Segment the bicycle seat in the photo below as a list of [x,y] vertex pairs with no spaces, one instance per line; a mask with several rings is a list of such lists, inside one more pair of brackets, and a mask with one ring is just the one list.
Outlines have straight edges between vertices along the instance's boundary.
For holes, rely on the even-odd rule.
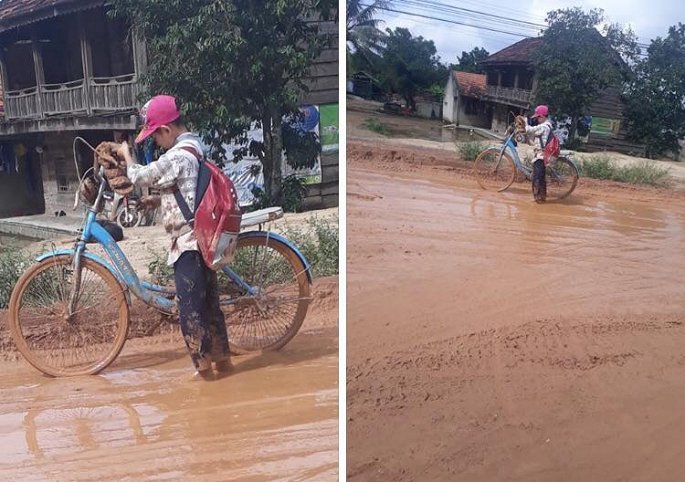
[[284,216],[283,209],[280,207],[272,207],[243,214],[241,221],[241,228],[248,227],[276,220]]

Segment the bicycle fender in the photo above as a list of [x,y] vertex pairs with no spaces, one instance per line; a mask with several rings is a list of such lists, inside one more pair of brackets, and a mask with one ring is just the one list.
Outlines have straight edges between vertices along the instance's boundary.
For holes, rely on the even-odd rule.
[[307,277],[310,284],[313,284],[313,277],[310,263],[297,247],[288,239],[274,232],[258,231],[247,231],[239,234],[239,238],[267,238],[275,240],[285,245],[295,253],[304,266]]
[[[120,273],[115,269],[103,258],[95,254],[85,251],[81,255],[100,265],[107,269],[107,270],[113,274],[124,290],[129,306],[131,301],[129,292],[127,285],[121,277]],[[75,251],[72,247],[71,249],[61,249],[44,253],[36,258],[36,262],[41,262],[54,256],[65,255],[73,257]]]
[[560,156],[560,158],[563,158],[570,162],[574,167],[575,167],[576,171],[580,172],[579,167],[575,160],[570,156]]

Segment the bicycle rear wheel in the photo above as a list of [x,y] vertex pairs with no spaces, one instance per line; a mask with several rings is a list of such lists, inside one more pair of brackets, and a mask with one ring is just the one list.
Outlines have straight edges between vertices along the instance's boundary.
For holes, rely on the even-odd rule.
[[577,184],[579,176],[577,169],[574,164],[567,159],[563,158],[558,158],[554,167],[548,166],[546,172],[547,200],[560,200],[570,195],[575,188]]
[[516,169],[513,160],[506,152],[501,154],[499,149],[495,148],[490,148],[481,152],[476,159],[474,163],[474,173],[478,183],[484,190],[492,190],[500,192],[506,190],[514,181],[516,173]]
[[265,236],[261,237],[240,237],[235,257],[230,268],[255,290],[255,294],[247,294],[227,277],[225,272],[219,272],[219,288],[228,331],[230,352],[234,354],[242,354],[280,349],[292,339],[298,331],[307,313],[310,300],[310,285],[305,266],[302,261],[292,249],[280,241]]
[[[95,374],[107,367],[119,354],[126,340],[129,326],[129,309],[122,287],[116,278],[104,267],[84,257],[81,261],[81,280],[77,288],[70,255],[59,255],[47,259],[30,267],[19,280],[10,299],[10,328],[13,339],[19,351],[32,366],[46,374],[57,377]],[[74,313],[69,314],[70,299],[76,288]]]

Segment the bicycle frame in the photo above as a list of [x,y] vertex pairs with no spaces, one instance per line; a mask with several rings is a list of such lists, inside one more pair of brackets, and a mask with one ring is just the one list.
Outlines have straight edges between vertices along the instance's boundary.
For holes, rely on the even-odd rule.
[[508,150],[511,157],[514,162],[516,169],[525,174],[529,179],[532,174],[532,169],[531,169],[524,165],[518,153],[517,147],[514,143],[513,139],[517,131],[512,130],[511,134],[508,135],[503,142],[500,148],[500,152],[499,156],[500,160],[504,153]]
[[[101,202],[104,190],[104,179],[102,179],[96,200],[88,209],[82,231],[73,249],[65,249],[46,253],[37,258],[39,262],[53,256],[65,254],[73,256],[72,266],[75,274],[75,285],[80,286],[80,270],[81,260],[84,256],[103,266],[115,276],[125,288],[129,290],[146,304],[166,314],[174,315],[178,312],[175,300],[168,297],[175,295],[175,290],[145,281],[141,281],[126,256],[112,236],[96,221],[97,209]],[[286,245],[293,250],[303,263],[309,282],[312,282],[311,266],[299,250],[287,239],[275,233],[259,231],[249,231],[239,235],[243,237],[264,237],[267,241],[273,239]],[[249,296],[258,294],[258,289],[245,282],[242,278],[229,267],[221,269],[227,276],[244,294]],[[88,242],[96,242],[102,246],[111,263],[99,256],[88,252],[86,246]],[[70,302],[70,311],[74,311],[75,302],[78,296],[78,289],[74,289]],[[238,298],[221,300],[222,305],[234,304]]]
[[[513,140],[516,134],[516,130],[510,127],[511,132],[504,140],[501,146],[497,147],[499,150],[499,160],[501,160],[504,153],[508,151],[514,163],[517,170],[522,173],[530,180],[532,177],[532,168],[523,163],[518,153],[518,150]],[[568,155],[568,150],[565,154],[559,156],[560,160],[562,158],[567,160],[577,168],[574,160]],[[557,172],[550,163],[549,169],[550,168],[553,176],[560,178]]]

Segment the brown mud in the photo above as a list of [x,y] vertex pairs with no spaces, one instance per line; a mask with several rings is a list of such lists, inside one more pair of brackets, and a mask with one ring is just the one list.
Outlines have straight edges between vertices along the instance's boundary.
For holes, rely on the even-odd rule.
[[[110,367],[97,376],[54,379],[43,376],[21,361],[0,361],[0,446],[0,480],[25,481],[193,480],[214,481],[237,480],[335,480],[338,474],[338,291],[337,278],[324,278],[315,282],[313,301],[300,333],[280,351],[257,356],[234,357],[235,370],[229,377],[209,382],[192,379],[193,370],[181,338],[174,329],[149,337],[129,339],[122,353]],[[132,327],[146,324],[145,311],[135,311]],[[0,324],[4,325],[6,314],[1,314]]]
[[685,290],[681,277],[685,270],[685,193],[663,188],[639,187],[581,179],[571,198],[558,203],[534,204],[528,183],[516,184],[504,194],[481,191],[470,173],[470,165],[459,161],[449,151],[407,147],[372,141],[348,143],[347,342],[347,475],[352,481],[421,480],[477,481],[680,480],[685,466],[685,415],[681,407],[685,391]]

